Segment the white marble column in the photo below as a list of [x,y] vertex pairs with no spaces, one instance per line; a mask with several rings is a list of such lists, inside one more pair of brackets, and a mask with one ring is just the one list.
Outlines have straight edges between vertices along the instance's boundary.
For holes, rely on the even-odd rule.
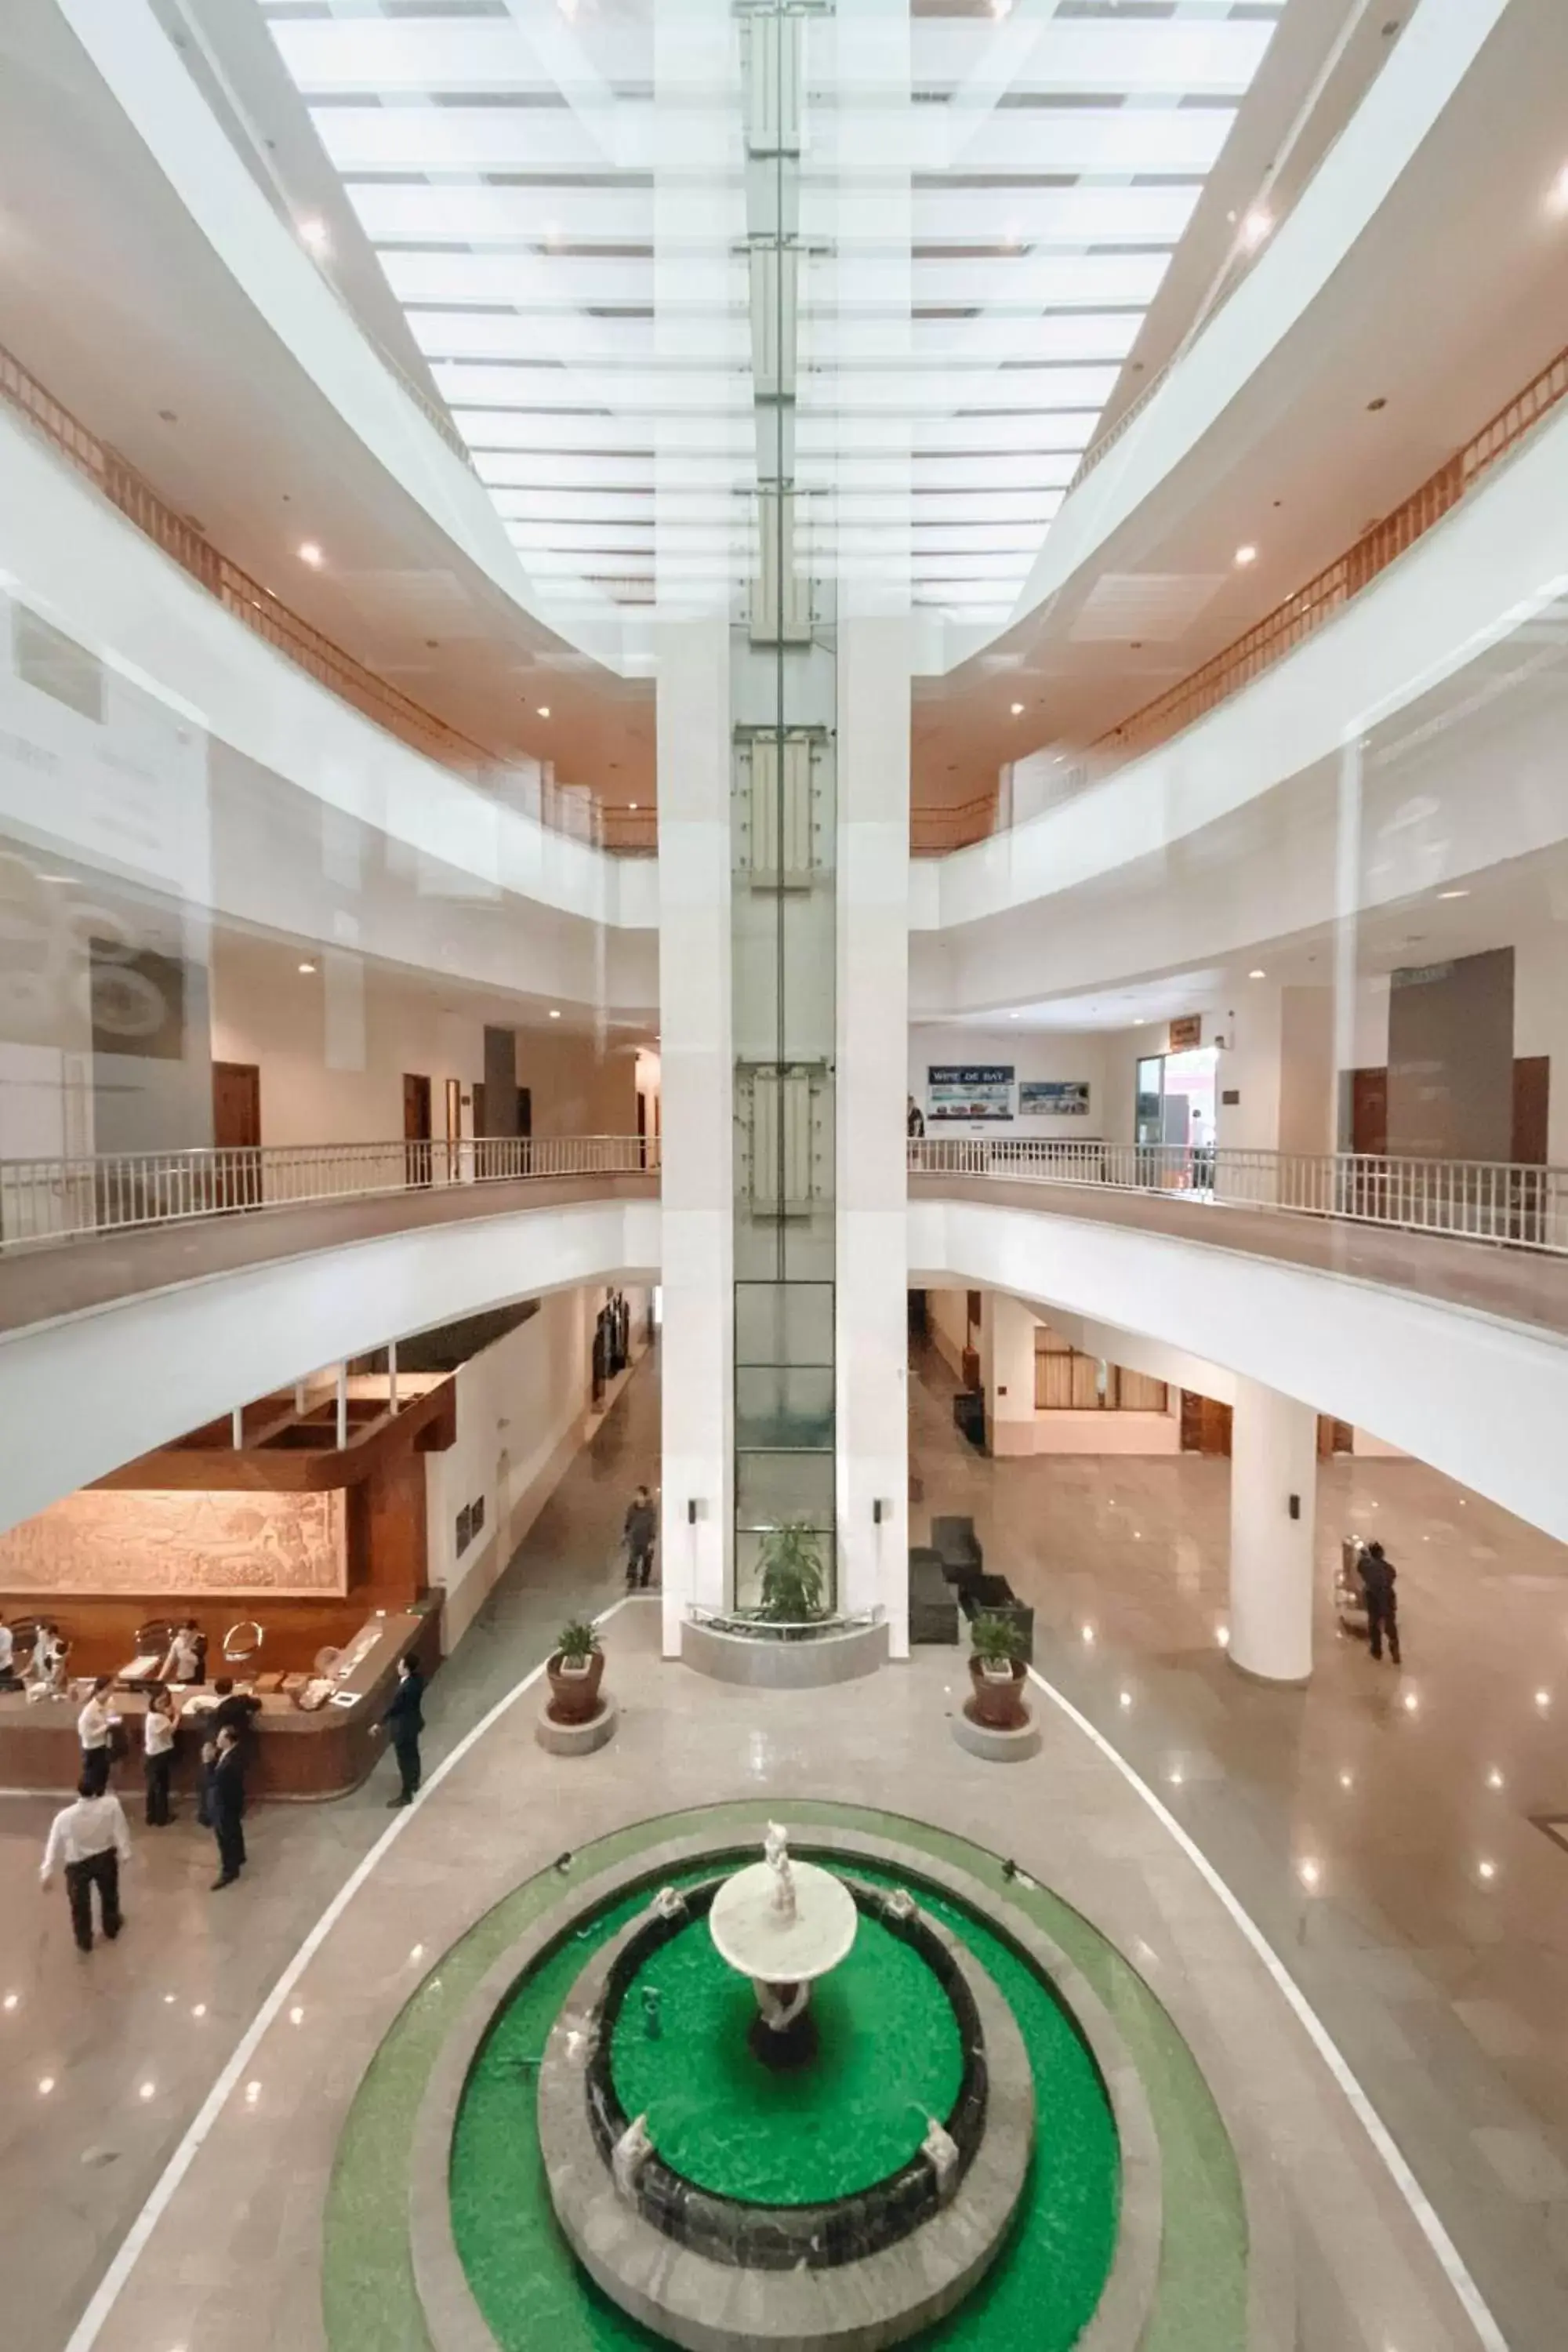
[[[1230,1662],[1259,1680],[1304,1683],[1311,1675],[1315,1505],[1317,1472],[1317,1415],[1313,1409],[1263,1385],[1237,1377],[1233,1414],[1230,1530]],[[1296,1498],[1299,1516],[1291,1517],[1291,1497]]]
[[981,1356],[989,1453],[999,1458],[1034,1454],[1036,1317],[1021,1301],[1008,1295],[988,1291],[984,1296]]
[[[841,454],[836,485],[844,497],[864,496],[872,480],[883,522],[850,537],[837,567],[837,790],[838,798],[837,1150],[837,1510],[843,1605],[887,1610],[892,1656],[908,1655],[908,1266],[905,1121],[909,981],[909,831],[912,625],[910,589],[910,420],[889,415],[869,478]],[[887,367],[910,345],[910,27],[907,0],[856,0],[823,25],[845,79],[868,98],[823,124],[838,177],[839,208],[830,268],[839,368]]]
[[660,631],[658,674],[663,1265],[661,1562],[664,1652],[679,1655],[682,1615],[689,1600],[718,1609],[727,1604],[732,1469],[732,1059],[731,1036],[730,645],[727,621],[716,618],[669,625]]
[[843,1603],[847,1608],[886,1607],[894,1656],[907,1655],[908,1429],[906,1090],[904,1041],[908,1025],[910,665],[908,621],[894,617],[849,619],[840,624],[837,669],[838,912],[837,1234],[837,1514]]

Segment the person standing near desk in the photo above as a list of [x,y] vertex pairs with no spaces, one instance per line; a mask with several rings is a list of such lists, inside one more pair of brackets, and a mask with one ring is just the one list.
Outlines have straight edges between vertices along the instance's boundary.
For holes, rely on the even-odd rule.
[[205,1682],[206,1642],[195,1619],[188,1619],[174,1630],[168,1651],[159,1670],[159,1678],[163,1683],[198,1685]]
[[99,1793],[107,1788],[110,1772],[112,1737],[121,1719],[110,1712],[109,1702],[113,1687],[112,1676],[100,1675],[93,1682],[91,1692],[77,1720],[82,1756],[82,1785],[91,1780]]
[[211,1776],[216,1761],[218,1736],[225,1727],[232,1728],[242,1749],[241,1772],[248,1760],[248,1744],[253,1718],[262,1710],[259,1698],[235,1692],[231,1676],[218,1676],[213,1685],[217,1703],[210,1708],[203,1708],[198,1716],[203,1741],[197,1815],[198,1823],[205,1828],[215,1826],[210,1802]]
[[146,1792],[145,1820],[148,1826],[165,1826],[171,1822],[170,1790],[176,1718],[174,1700],[167,1690],[158,1686],[148,1693],[143,1737]]
[[416,1654],[408,1652],[398,1662],[399,1681],[382,1719],[389,1728],[401,1778],[400,1793],[388,1801],[388,1809],[400,1809],[411,1803],[419,1788],[422,1773],[419,1740],[424,1726],[422,1705],[425,1681]]
[[215,1760],[211,1770],[207,1792],[221,1870],[210,1891],[219,1891],[237,1881],[247,1860],[243,1826],[245,1804],[244,1763],[239,1733],[232,1722],[226,1722],[217,1732]]

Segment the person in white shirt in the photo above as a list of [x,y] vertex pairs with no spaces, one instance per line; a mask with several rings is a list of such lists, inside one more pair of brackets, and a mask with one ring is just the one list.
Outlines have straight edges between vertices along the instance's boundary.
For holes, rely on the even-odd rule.
[[89,1696],[79,1715],[78,1727],[83,1759],[83,1780],[93,1780],[100,1791],[107,1786],[111,1759],[110,1749],[112,1731],[121,1719],[110,1709],[109,1701],[113,1686],[112,1676],[101,1675],[95,1679]]
[[0,1616],[0,1689],[11,1685],[15,1680],[15,1643],[12,1632],[3,1616]]
[[171,1821],[170,1787],[177,1716],[174,1697],[166,1689],[155,1688],[148,1693],[143,1738],[146,1792],[145,1820],[149,1826],[164,1826]]
[[187,1619],[174,1631],[168,1652],[160,1669],[160,1680],[165,1683],[199,1684],[205,1681],[205,1643],[195,1619]]
[[79,1949],[90,1952],[93,1941],[91,1890],[95,1884],[99,1890],[103,1936],[112,1941],[123,1925],[119,1885],[120,1864],[131,1861],[132,1848],[128,1828],[119,1798],[97,1786],[84,1772],[76,1801],[58,1811],[50,1828],[40,1874],[40,1885],[47,1888],[58,1867],[63,1867],[75,1939]]
[[33,1653],[29,1664],[29,1673],[36,1685],[44,1691],[58,1691],[60,1685],[66,1654],[66,1644],[49,1625],[40,1623],[37,1630]]

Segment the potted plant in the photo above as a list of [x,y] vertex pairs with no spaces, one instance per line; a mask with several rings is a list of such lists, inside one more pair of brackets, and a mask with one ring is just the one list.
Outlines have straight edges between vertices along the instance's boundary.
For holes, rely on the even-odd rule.
[[573,1620],[563,1627],[546,1669],[551,1694],[547,1713],[554,1722],[576,1726],[590,1722],[598,1715],[605,1660],[596,1629],[590,1622]]
[[1015,1620],[998,1613],[979,1612],[972,1622],[970,1669],[972,1694],[966,1706],[972,1720],[989,1728],[1003,1730],[1022,1729],[1028,1719],[1025,1698],[1026,1670],[1023,1656],[1026,1637]]
[[805,1623],[823,1615],[824,1572],[817,1533],[805,1523],[790,1522],[764,1531],[760,1547],[761,1587],[760,1615],[780,1624]]

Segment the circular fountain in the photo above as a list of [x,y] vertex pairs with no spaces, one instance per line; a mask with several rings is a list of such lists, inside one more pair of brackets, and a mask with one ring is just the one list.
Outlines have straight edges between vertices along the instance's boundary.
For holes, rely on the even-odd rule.
[[910,1895],[790,1858],[784,1830],[770,1824],[762,1863],[680,1889],[668,1887],[584,1969],[548,2042],[539,2078],[539,2136],[558,2221],[583,2264],[612,2299],[668,2339],[703,2352],[787,2344],[802,2352],[894,2342],[927,2325],[967,2292],[1000,2248],[1025,2183],[1033,2139],[1034,2101],[1027,2057],[1012,2014],[982,1969]]
[[[780,1825],[768,1823],[762,1858],[698,1831],[676,1837],[559,1902],[489,1969],[443,2053],[420,2111],[410,2209],[415,2275],[432,2352],[524,2352],[563,2329],[563,2352],[672,2341],[701,2352],[865,2352],[910,2339],[1013,2346],[1025,2324],[1048,2352],[1066,2352],[1093,2314],[1095,2352],[1133,2352],[1152,2295],[1160,2239],[1158,2171],[1146,2110],[1108,2014],[1062,1955],[1015,1916],[999,1939],[979,1883],[888,1839],[818,1830],[798,1858]],[[1051,2123],[1037,2143],[1037,2094]]]

